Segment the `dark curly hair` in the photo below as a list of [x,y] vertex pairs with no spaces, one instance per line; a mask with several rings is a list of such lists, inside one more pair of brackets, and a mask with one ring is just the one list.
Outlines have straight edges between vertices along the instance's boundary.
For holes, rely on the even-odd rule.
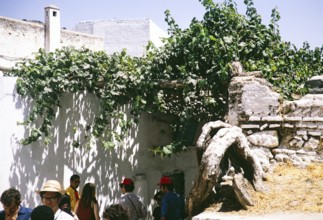
[[33,211],[31,213],[31,220],[54,220],[54,213],[52,209],[47,206],[43,205],[40,205],[33,209]]
[[14,188],[10,188],[10,189],[4,191],[1,196],[1,202],[6,206],[10,206],[13,201],[18,207],[21,203],[21,195],[19,191]]
[[103,218],[111,220],[129,220],[129,218],[127,214],[127,211],[125,209],[124,210],[120,204],[114,204],[109,207],[106,208],[103,213]]

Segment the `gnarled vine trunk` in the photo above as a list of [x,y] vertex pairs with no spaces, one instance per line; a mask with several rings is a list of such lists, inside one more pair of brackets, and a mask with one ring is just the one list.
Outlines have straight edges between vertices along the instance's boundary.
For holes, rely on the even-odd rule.
[[[250,149],[248,141],[240,128],[228,124],[221,121],[207,123],[203,128],[202,133],[197,142],[197,147],[199,151],[204,151],[200,163],[199,172],[195,179],[194,184],[187,199],[187,206],[186,204],[187,213],[191,216],[198,214],[203,211],[213,193],[213,187],[221,183],[221,179],[232,166],[236,172],[241,172],[246,179],[251,183],[256,190],[263,190],[262,180],[263,176],[263,171],[259,162]],[[210,140],[210,134],[212,129],[219,129],[217,133]]]

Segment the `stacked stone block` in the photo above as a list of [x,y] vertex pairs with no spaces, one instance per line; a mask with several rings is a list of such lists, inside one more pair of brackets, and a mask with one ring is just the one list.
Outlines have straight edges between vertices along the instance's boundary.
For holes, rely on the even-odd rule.
[[[288,160],[285,158],[292,158],[297,161],[322,159],[323,153],[323,94],[309,94],[298,100],[292,101],[285,101],[281,99],[279,94],[275,92],[270,84],[258,73],[257,75],[244,73],[244,74],[232,78],[229,88],[229,113],[227,119],[229,124],[241,127],[252,146],[260,148],[267,148],[272,152],[277,160]],[[306,155],[306,159],[302,158]]]

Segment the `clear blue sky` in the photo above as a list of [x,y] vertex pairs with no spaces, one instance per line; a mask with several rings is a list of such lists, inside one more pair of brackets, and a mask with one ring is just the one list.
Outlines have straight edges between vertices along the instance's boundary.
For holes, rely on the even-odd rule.
[[[28,0],[0,0],[0,16],[21,19],[44,21],[44,7],[50,5],[54,5],[60,8],[61,14],[61,26],[71,30],[79,21],[109,19],[120,19],[149,18],[160,27],[166,31],[167,29],[164,12],[168,8],[172,15],[181,28],[187,28],[194,17],[201,19],[205,11],[199,0]],[[254,0],[255,6],[263,18],[264,24],[268,24],[271,14],[271,10],[277,6],[281,16],[281,19],[279,23],[281,34],[284,40],[289,41],[299,47],[302,45],[304,41],[308,41],[312,48],[317,47],[321,47],[323,43],[323,0]],[[245,8],[242,0],[234,0],[238,5],[239,12],[244,14]],[[220,0],[214,0],[214,2],[223,2]]]

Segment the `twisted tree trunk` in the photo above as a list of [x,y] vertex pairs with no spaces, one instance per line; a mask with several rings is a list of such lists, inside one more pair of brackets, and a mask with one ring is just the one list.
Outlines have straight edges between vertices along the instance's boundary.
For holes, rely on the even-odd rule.
[[[197,142],[197,147],[200,151],[205,149],[200,162],[199,172],[195,179],[193,186],[188,197],[186,206],[187,212],[191,217],[202,212],[211,195],[213,194],[213,187],[221,182],[221,177],[225,175],[230,166],[234,167],[237,172],[242,170],[246,179],[251,182],[256,190],[263,190],[262,180],[263,176],[263,171],[259,162],[250,149],[248,141],[240,128],[228,124],[220,121],[207,123],[203,128],[202,133]],[[208,140],[211,129],[220,129],[212,139]]]

